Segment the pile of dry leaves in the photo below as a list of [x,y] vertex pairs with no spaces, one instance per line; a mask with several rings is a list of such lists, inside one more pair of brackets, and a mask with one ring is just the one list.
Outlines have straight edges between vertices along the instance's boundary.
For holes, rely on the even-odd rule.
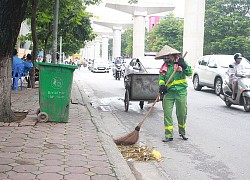
[[126,160],[144,161],[154,160],[159,161],[161,160],[161,156],[160,152],[154,150],[154,148],[147,147],[147,146],[132,145],[130,146],[118,146],[118,148],[123,156]]

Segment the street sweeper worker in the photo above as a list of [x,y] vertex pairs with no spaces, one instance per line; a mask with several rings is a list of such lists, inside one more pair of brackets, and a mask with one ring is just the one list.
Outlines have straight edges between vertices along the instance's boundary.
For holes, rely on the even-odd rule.
[[[163,96],[164,123],[165,125],[165,138],[161,141],[166,142],[173,141],[173,121],[172,114],[174,103],[176,107],[176,114],[178,122],[178,126],[179,136],[184,140],[188,139],[185,134],[186,121],[187,113],[187,89],[188,85],[187,83],[186,76],[192,76],[192,69],[184,59],[178,56],[180,52],[170,47],[166,49],[169,50],[163,57],[164,63],[160,69],[159,80],[159,92],[161,96]],[[172,78],[166,86],[166,83],[176,68],[176,71]]]

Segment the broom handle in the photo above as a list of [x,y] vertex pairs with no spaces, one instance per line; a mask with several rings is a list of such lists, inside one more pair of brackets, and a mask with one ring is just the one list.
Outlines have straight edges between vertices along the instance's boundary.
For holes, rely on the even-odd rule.
[[[160,94],[158,94],[158,95],[150,108],[147,112],[143,119],[141,120],[137,126],[137,127],[141,127],[141,126],[144,122],[154,106],[160,97]],[[174,69],[173,73],[171,75],[165,85],[166,87],[174,75],[178,68],[177,68],[175,69]],[[184,59],[187,53],[187,50],[183,56]]]

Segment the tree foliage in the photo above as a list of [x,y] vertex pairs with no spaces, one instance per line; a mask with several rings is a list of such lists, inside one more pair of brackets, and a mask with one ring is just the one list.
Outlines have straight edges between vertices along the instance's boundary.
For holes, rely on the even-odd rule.
[[133,49],[133,30],[134,29],[130,28],[126,30],[125,31],[123,35],[122,33],[122,40],[121,51],[122,51],[121,53],[123,57],[132,57]]
[[149,32],[148,32],[146,40],[146,51],[153,52],[159,52],[164,45],[168,45],[180,51],[182,51],[183,37],[183,20],[175,17],[171,14],[165,17]]
[[245,55],[250,55],[250,1],[248,0],[206,0],[205,27],[204,50],[204,54],[212,54],[210,53],[219,54],[233,54],[237,52],[240,52]]
[[[91,27],[90,19],[92,16],[92,14],[86,11],[86,5],[97,3],[100,1],[98,0],[94,0],[84,1],[78,0],[60,0],[59,10],[58,31],[58,36],[62,36],[63,41],[62,48],[65,53],[70,55],[76,52],[82,47],[84,47],[85,41],[92,40],[95,36]],[[39,2],[36,21],[37,23],[36,29],[37,31],[37,35],[39,42],[39,49],[43,49],[47,52],[51,52],[52,42],[53,25],[54,5],[54,1],[44,0]],[[29,18],[32,16],[28,13],[27,16]],[[31,5],[28,11],[31,12]],[[28,35],[30,40],[32,38]],[[59,48],[59,42],[58,44],[58,50]]]

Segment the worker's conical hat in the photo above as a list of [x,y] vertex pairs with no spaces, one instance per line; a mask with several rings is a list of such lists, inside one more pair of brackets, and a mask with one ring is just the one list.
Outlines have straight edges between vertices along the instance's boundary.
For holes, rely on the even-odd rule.
[[167,45],[165,45],[157,54],[155,58],[156,59],[163,59],[165,55],[166,56],[172,54],[181,54],[179,51]]

